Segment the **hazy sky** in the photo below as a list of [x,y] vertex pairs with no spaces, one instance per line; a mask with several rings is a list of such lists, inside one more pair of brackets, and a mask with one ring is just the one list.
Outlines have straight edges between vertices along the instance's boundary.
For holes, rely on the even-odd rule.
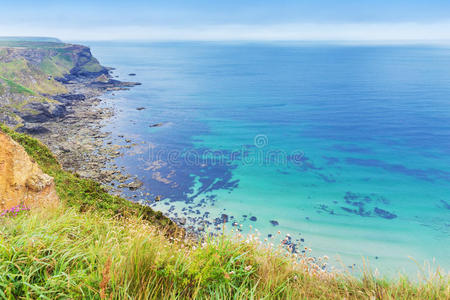
[[373,40],[450,39],[450,0],[295,0],[164,0],[127,0],[116,1],[80,0],[76,1],[64,0],[55,1],[49,0],[0,0],[0,35],[7,36],[28,35],[55,36],[65,40],[153,39],[166,40],[188,39],[203,40]]

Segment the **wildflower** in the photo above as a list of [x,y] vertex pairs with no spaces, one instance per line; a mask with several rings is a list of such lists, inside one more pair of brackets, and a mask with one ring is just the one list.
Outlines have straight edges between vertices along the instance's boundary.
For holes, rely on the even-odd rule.
[[229,273],[230,275],[234,275],[236,273],[234,271],[230,271]]
[[244,271],[249,271],[253,268],[251,267],[253,266],[249,265],[244,268],[246,270]]

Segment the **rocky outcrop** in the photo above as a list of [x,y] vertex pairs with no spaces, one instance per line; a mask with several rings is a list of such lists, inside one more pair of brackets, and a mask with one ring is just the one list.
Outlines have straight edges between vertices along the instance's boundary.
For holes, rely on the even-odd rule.
[[[113,79],[110,74],[111,68],[107,68],[101,65],[87,46],[60,43],[30,42],[18,42],[14,44],[9,43],[4,47],[0,40],[0,121],[13,127],[25,125],[29,123],[41,123],[51,119],[57,119],[65,116],[68,112],[68,107],[77,104],[81,101],[96,97],[108,90],[123,90],[139,84],[135,82],[123,82]],[[34,129],[30,130],[24,127],[23,132],[33,133]]]
[[55,189],[53,178],[43,172],[39,167],[28,155],[22,146],[21,146],[7,135],[0,131],[0,210],[8,209],[22,204],[29,208],[47,206],[53,206],[60,202]]
[[[55,118],[64,116],[66,112],[66,108],[64,104],[60,103],[42,102],[32,102],[24,106],[24,110],[20,111],[16,110],[16,114],[20,116],[25,122],[43,122],[50,118]],[[26,112],[29,110],[34,112],[31,114]]]

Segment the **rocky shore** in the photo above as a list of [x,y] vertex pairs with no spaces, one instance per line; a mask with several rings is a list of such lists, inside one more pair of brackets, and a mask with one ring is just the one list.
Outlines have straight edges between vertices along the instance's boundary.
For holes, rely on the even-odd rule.
[[138,188],[141,184],[138,180],[123,172],[112,160],[121,155],[124,149],[130,149],[134,144],[118,145],[113,143],[111,133],[102,131],[103,123],[114,115],[113,108],[102,105],[103,101],[99,97],[104,94],[113,91],[127,89],[139,83],[131,82],[121,82],[114,79],[102,84],[89,78],[73,78],[70,83],[64,83],[70,92],[66,94],[54,96],[60,103],[62,114],[52,115],[44,113],[34,122],[28,122],[18,130],[36,137],[46,144],[58,158],[65,169],[75,172],[83,177],[93,179],[106,185],[132,189]]
[[120,90],[126,90],[141,83],[134,82],[124,82],[113,79],[113,69],[102,66],[86,46],[60,43],[19,41],[11,43],[0,42],[0,121],[22,132],[36,137],[48,146],[57,156],[64,168],[75,172],[83,177],[90,178],[112,187],[135,189],[143,185],[137,179],[125,174],[113,162],[114,158],[120,156],[123,150],[132,147],[131,141],[122,146],[113,144],[111,134],[102,130],[102,124],[114,114],[113,108],[103,105],[100,96]]

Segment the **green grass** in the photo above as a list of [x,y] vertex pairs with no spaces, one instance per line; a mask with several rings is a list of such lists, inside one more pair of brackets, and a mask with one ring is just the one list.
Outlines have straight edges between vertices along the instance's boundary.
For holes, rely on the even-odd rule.
[[61,66],[54,62],[54,60],[50,58],[45,58],[41,63],[39,67],[40,67],[41,71],[48,75],[60,77],[67,73],[65,68]]
[[13,218],[0,218],[0,298],[9,299],[345,299],[449,299],[449,277],[438,272],[431,273],[427,280],[413,283],[402,277],[395,280],[377,279],[367,271],[360,279],[346,274],[323,272],[320,267],[324,260],[318,260],[311,257],[289,255],[286,250],[260,241],[257,233],[246,236],[235,235],[211,237],[192,242],[175,233],[172,223],[149,209],[108,194],[96,183],[64,171],[50,151],[36,140],[0,125],[2,130],[19,142],[44,171],[55,177],[56,186],[62,201],[61,206],[53,209],[35,209]]
[[86,72],[90,72],[93,73],[98,72],[102,70],[103,70],[103,68],[98,62],[96,59],[91,59],[91,60],[87,62],[83,65],[81,69]]
[[[58,54],[44,59],[39,66],[39,69],[47,75],[50,75],[56,77],[61,77],[69,73],[73,67],[73,63],[71,58],[69,54],[63,51],[58,51],[57,50]],[[58,49],[61,50],[63,49]]]
[[[60,83],[52,79],[48,79],[48,74],[45,73],[37,67],[30,64],[24,59],[18,59],[8,62],[0,62],[0,76],[5,80],[7,80],[11,83],[23,88],[17,92],[22,92],[26,91],[35,94],[39,93],[50,94],[58,94],[67,92],[67,89]],[[61,70],[54,64],[55,71],[59,72]],[[50,68],[49,63],[46,67]]]
[[3,80],[9,88],[10,92],[15,93],[33,95],[35,95],[35,93],[31,90],[21,85],[16,83],[11,80],[1,77],[0,76],[0,80]]

